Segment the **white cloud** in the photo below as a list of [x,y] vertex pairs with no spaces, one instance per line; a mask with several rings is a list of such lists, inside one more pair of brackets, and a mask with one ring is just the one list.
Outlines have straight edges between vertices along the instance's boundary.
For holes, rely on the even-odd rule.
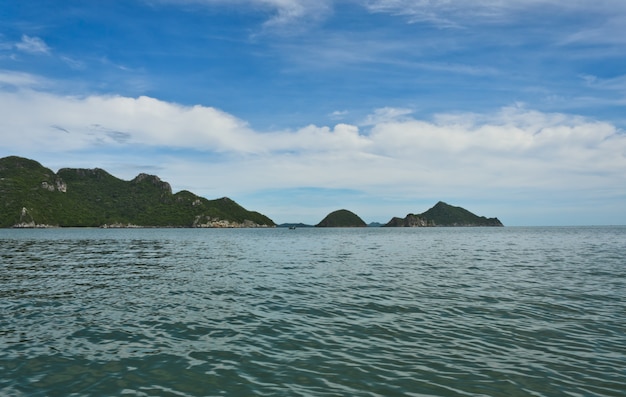
[[[221,151],[254,152],[257,138],[247,127],[246,123],[214,108],[197,106],[185,107],[147,97],[132,98],[115,96],[66,97],[26,90],[15,93],[7,92],[0,94],[0,105],[4,114],[1,122],[3,134],[12,134],[4,138],[4,145],[21,147],[31,145],[54,148],[58,151],[87,149],[94,146],[119,145],[119,136],[125,136],[124,142],[136,145],[163,146]],[[58,131],[67,131],[63,135]]]
[[34,145],[60,151],[88,149],[95,146],[117,146],[121,144],[194,149],[215,152],[266,155],[275,152],[304,151],[317,152],[358,149],[367,144],[354,125],[338,124],[333,128],[310,125],[295,131],[283,131],[263,133],[252,131],[246,122],[212,107],[198,106],[183,106],[144,96],[136,98],[113,96],[66,97],[24,89],[17,92],[0,92],[0,105],[3,114],[0,123],[5,147],[26,147]]
[[[388,153],[393,156],[407,157],[419,155],[423,157],[439,157],[455,163],[463,160],[454,157],[482,159],[503,164],[522,161],[529,165],[534,164],[550,165],[559,168],[580,171],[581,166],[591,168],[599,166],[588,162],[592,160],[607,164],[602,157],[610,152],[611,166],[604,168],[604,172],[612,172],[613,166],[617,169],[626,169],[626,159],[624,152],[626,145],[626,137],[610,124],[562,114],[548,114],[517,107],[508,107],[493,115],[440,115],[432,122],[412,120],[379,124],[374,127],[371,136],[383,153]],[[606,144],[610,141],[617,146],[611,149]],[[524,174],[523,169],[519,169],[517,173]]]
[[20,42],[16,43],[15,46],[18,50],[29,53],[34,54],[50,54],[50,49],[44,41],[40,38],[36,37],[32,37],[25,35],[23,35]]
[[61,166],[77,166],[69,160],[89,152],[88,164],[82,158],[80,166],[109,168],[106,164],[134,163],[126,171],[110,168],[121,177],[132,178],[138,165],[163,168],[159,175],[177,188],[184,188],[208,196],[245,194],[259,190],[310,187],[352,189],[375,195],[383,194],[398,197],[443,197],[454,194],[470,198],[497,197],[518,192],[540,196],[547,192],[564,195],[626,195],[626,135],[611,124],[571,115],[539,112],[518,105],[504,108],[494,114],[440,114],[429,120],[415,119],[409,109],[382,108],[367,118],[368,132],[363,132],[356,125],[338,124],[333,127],[311,125],[295,130],[256,132],[243,120],[214,108],[202,106],[184,106],[147,97],[134,98],[113,96],[67,97],[23,89],[0,92],[0,152],[26,154],[42,162],[45,157],[56,157]]

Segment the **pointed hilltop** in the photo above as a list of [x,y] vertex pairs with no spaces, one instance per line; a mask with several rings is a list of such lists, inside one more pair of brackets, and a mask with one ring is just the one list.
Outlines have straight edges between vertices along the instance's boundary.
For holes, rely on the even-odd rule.
[[0,227],[42,227],[49,226],[72,227],[127,227],[131,226],[150,227],[274,227],[274,221],[259,213],[247,210],[229,198],[209,200],[187,191],[173,193],[170,184],[153,175],[140,174],[131,181],[120,180],[102,169],[63,168],[56,173],[33,160],[13,156],[0,159]]

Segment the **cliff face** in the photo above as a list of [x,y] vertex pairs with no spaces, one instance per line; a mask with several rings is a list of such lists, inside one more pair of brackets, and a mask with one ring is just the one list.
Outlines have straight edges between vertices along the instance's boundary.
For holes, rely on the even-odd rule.
[[335,211],[327,215],[316,227],[367,227],[366,223],[359,217],[355,214],[347,210],[343,209],[341,210]]
[[209,200],[186,191],[173,194],[170,184],[153,175],[140,174],[131,181],[123,181],[100,169],[82,169],[64,168],[55,173],[32,160],[16,157],[0,158],[0,227],[90,226],[127,227],[137,226],[180,227],[274,227],[274,222],[262,214],[247,210],[228,198]]
[[389,227],[421,227],[444,226],[504,226],[497,218],[487,218],[483,216],[478,216],[463,208],[452,206],[443,202],[439,202],[433,207],[421,214],[409,214],[404,218],[400,218],[394,217],[384,226]]

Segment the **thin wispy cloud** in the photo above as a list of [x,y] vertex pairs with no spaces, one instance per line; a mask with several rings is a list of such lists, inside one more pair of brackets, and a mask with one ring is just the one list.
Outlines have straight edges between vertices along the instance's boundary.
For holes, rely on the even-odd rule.
[[270,19],[265,22],[265,27],[281,27],[290,25],[296,23],[306,23],[310,21],[314,22],[324,17],[330,12],[331,4],[330,0],[250,0],[255,3],[263,4],[275,8],[275,13]]
[[81,70],[85,69],[85,62],[65,56],[61,56],[60,59],[70,67],[71,69],[76,70]]
[[586,26],[578,30],[571,33],[562,39],[560,43],[564,45],[581,44],[594,44],[617,45],[623,47],[626,43],[626,10],[617,10],[616,14],[608,18],[590,26]]
[[329,116],[333,119],[338,120],[336,119],[341,119],[348,115],[349,113],[349,111],[345,110],[336,110],[329,114]]
[[626,74],[610,78],[599,78],[596,76],[589,75],[581,76],[588,86],[595,88],[599,88],[603,89],[616,91],[621,92],[626,94]]
[[363,126],[371,126],[375,125],[388,123],[396,121],[402,121],[407,119],[407,116],[412,114],[413,110],[406,108],[396,108],[386,107],[384,108],[376,109],[373,114],[368,115],[360,124]]
[[626,7],[621,0],[581,0],[566,2],[555,0],[512,0],[508,1],[494,0],[478,0],[469,2],[461,0],[435,1],[429,0],[369,0],[364,2],[367,9],[373,12],[388,13],[401,16],[406,16],[410,22],[424,21],[439,24],[443,27],[462,27],[469,24],[489,22],[498,23],[508,23],[518,18],[520,14],[541,11],[545,13],[556,11],[563,13],[576,12],[588,12],[609,15],[622,14],[626,12]]
[[0,87],[5,86],[3,87],[20,88],[35,87],[39,88],[46,87],[50,84],[49,83],[46,78],[29,73],[10,70],[4,70],[0,69]]
[[23,35],[20,42],[16,43],[14,47],[21,51],[32,54],[50,54],[51,49],[48,46],[41,38],[37,37],[31,37],[27,35]]
[[193,4],[206,7],[223,7],[234,12],[244,12],[243,10],[266,14],[266,17],[262,24],[263,28],[268,29],[272,31],[276,30],[300,28],[314,22],[319,21],[332,12],[333,0],[156,0],[157,3],[186,4]]

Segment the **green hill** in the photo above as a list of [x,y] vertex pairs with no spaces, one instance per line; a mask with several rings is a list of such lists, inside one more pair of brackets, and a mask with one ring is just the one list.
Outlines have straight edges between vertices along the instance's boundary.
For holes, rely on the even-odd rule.
[[367,227],[366,223],[357,215],[347,210],[343,209],[341,210],[335,211],[327,215],[316,227]]
[[440,226],[504,226],[497,218],[487,218],[483,216],[478,216],[463,208],[450,205],[440,201],[436,205],[425,212],[420,214],[409,214],[404,218],[400,218],[394,217],[384,226],[389,227],[417,227]]
[[142,174],[130,181],[121,180],[100,169],[82,169],[64,168],[55,173],[35,161],[19,157],[12,156],[0,159],[0,227],[80,226],[95,227],[101,226],[118,227],[130,226],[161,227],[274,227],[274,221],[259,213],[247,210],[228,198],[209,200],[184,190],[173,195],[169,184],[152,175]]

